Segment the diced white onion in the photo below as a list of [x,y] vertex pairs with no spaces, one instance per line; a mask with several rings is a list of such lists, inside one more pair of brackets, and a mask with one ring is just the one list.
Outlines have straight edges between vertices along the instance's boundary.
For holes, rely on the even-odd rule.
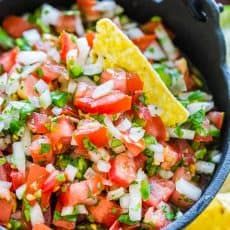
[[52,102],[49,90],[47,90],[43,92],[39,98],[41,107],[46,108],[50,106]]
[[172,171],[168,170],[166,170],[160,169],[159,172],[160,177],[164,179],[168,179],[172,178],[174,174],[173,173]]
[[125,194],[121,197],[119,201],[121,202],[119,202],[121,207],[121,208],[126,209],[130,208],[129,207],[130,199],[130,195],[127,193]]
[[31,96],[33,97],[29,97],[29,101],[33,104],[35,108],[39,108],[40,106],[39,98],[35,96]]
[[116,200],[123,196],[125,193],[125,189],[123,188],[117,188],[119,189],[112,190],[108,192],[107,197],[109,200]]
[[174,128],[168,128],[169,136],[172,138],[177,138],[184,139],[193,140],[195,136],[195,131],[187,129],[182,129],[184,128],[179,129],[181,130],[181,136],[177,134],[176,129]]
[[176,189],[179,193],[184,195],[188,198],[192,200],[197,201],[200,197],[202,193],[201,189],[193,184],[182,178],[180,179],[176,182]]
[[110,118],[108,117],[110,116],[105,116],[104,122],[106,126],[108,129],[108,130],[112,135],[113,136],[118,139],[120,140],[122,139],[122,135],[120,131],[114,126]]
[[3,188],[5,187],[0,187],[0,199],[6,199],[8,202],[11,198],[11,195],[9,189]]
[[149,106],[148,104],[148,109],[151,115],[151,116],[155,116],[158,115],[158,116],[162,114],[162,109],[161,109],[155,105],[151,104]]
[[108,11],[114,11],[116,8],[116,3],[112,1],[108,0],[104,0],[106,1],[98,2],[97,3],[94,7],[95,10],[103,12]]
[[72,49],[70,50],[69,50],[66,56],[66,62],[69,63],[71,61],[75,61],[75,63],[78,55],[78,51],[79,53],[78,49]]
[[95,174],[95,172],[90,166],[86,171],[84,175],[85,180],[86,179],[89,179],[93,177]]
[[88,152],[90,160],[96,163],[101,159],[100,153],[99,155],[98,152],[94,151],[90,151]]
[[24,174],[25,174],[26,164],[26,159],[25,154],[24,147],[22,142],[14,142],[12,146],[13,148],[13,162],[18,170]]
[[5,73],[1,75],[0,78],[0,91],[4,92],[5,91],[5,87],[7,83],[8,77],[7,73]]
[[89,77],[83,76],[81,78],[80,76],[77,80],[77,82],[82,83],[86,83],[86,88],[87,86],[87,85],[96,86],[95,82],[90,79]]
[[35,44],[42,39],[41,38],[41,37],[39,33],[36,29],[30,29],[32,30],[28,30],[23,32],[23,36],[26,40],[31,46]]
[[65,172],[67,176],[67,178],[69,181],[73,181],[78,171],[79,170],[75,167],[69,164],[68,164],[66,168],[65,167]]
[[21,51],[17,56],[17,62],[24,65],[31,65],[37,63],[43,63],[47,58],[47,54],[41,51]]
[[82,23],[81,16],[77,15],[75,18],[75,30],[77,35],[79,36],[83,36],[85,33],[84,27]]
[[155,30],[156,35],[159,40],[160,41],[163,48],[165,52],[169,58],[170,60],[174,60],[178,57],[179,53],[178,49],[175,47],[170,38],[164,27],[161,25],[159,25]]
[[210,162],[202,161],[197,161],[196,164],[196,171],[200,173],[209,174],[213,174],[215,168],[215,164]]
[[214,103],[212,102],[196,102],[189,104],[187,107],[187,108],[191,115],[192,114],[193,114],[197,112],[202,109],[206,111],[204,112],[207,112],[214,108]]
[[145,130],[140,127],[133,127],[135,128],[131,128],[129,133],[129,137],[132,141],[137,142],[143,138],[145,133]]
[[126,149],[124,145],[123,144],[117,147],[113,148],[113,151],[118,154],[124,152]]
[[131,184],[129,187],[130,198],[129,207],[129,217],[131,221],[140,221],[142,216],[142,199],[140,189],[140,185],[138,184]]
[[60,59],[60,54],[56,48],[53,47],[51,48],[47,51],[47,55],[53,60],[58,63],[60,63],[61,57]]
[[210,153],[211,161],[215,163],[219,163],[221,159],[222,154],[218,151],[216,150],[214,150]]
[[101,97],[105,96],[112,92],[112,91],[114,88],[114,81],[112,80],[110,80],[96,87],[94,91],[93,92],[92,97],[93,99],[97,99]]
[[28,75],[29,75],[36,71],[36,69],[40,67],[41,63],[36,63],[31,65],[25,66],[22,68],[22,72],[19,74],[20,78],[24,79],[28,77]]
[[39,94],[41,94],[45,91],[48,90],[48,86],[46,82],[41,79],[35,84],[35,86],[34,87]]
[[2,97],[0,97],[0,106],[3,104],[4,100],[4,98]]
[[77,209],[79,214],[86,214],[87,215],[88,214],[88,210],[87,210],[85,205],[77,205]]
[[12,185],[12,183],[7,181],[0,180],[0,187],[7,188],[5,189],[10,189]]
[[142,31],[138,28],[130,28],[129,30],[125,31],[126,35],[131,39],[136,39],[142,37],[144,35]]
[[124,132],[129,130],[132,126],[132,124],[129,119],[126,118],[120,122],[117,127],[121,132]]
[[52,109],[52,113],[57,116],[61,114],[62,112],[62,108],[57,107],[53,107]]
[[31,144],[31,133],[29,129],[27,128],[25,128],[25,130],[21,140],[24,148],[24,150],[27,156],[29,153],[28,149]]
[[74,210],[74,207],[72,206],[64,206],[61,211],[61,216],[65,216],[72,215]]
[[43,224],[45,222],[44,217],[40,206],[37,202],[35,205],[30,208],[30,215],[32,227],[33,226],[37,224]]
[[84,66],[87,60],[89,54],[90,48],[88,44],[87,39],[84,37],[77,39],[77,45],[79,53],[78,52],[77,60],[76,60],[79,65]]
[[99,56],[98,59],[95,64],[89,64],[84,66],[84,74],[88,76],[90,76],[94,75],[99,74],[102,72],[103,68],[103,57]]
[[53,26],[57,25],[59,17],[60,17],[61,13],[58,9],[55,8],[50,5],[46,4],[45,3],[42,7],[41,19],[44,24],[49,25],[55,25]]
[[70,80],[68,84],[67,91],[68,92],[72,94],[74,93],[77,87],[77,83],[75,81],[71,80]]
[[164,161],[164,156],[163,154],[164,148],[161,144],[157,143],[158,144],[153,144],[148,146],[148,149],[154,152],[154,164],[158,165],[162,162]]
[[97,167],[98,171],[107,173],[107,171],[108,173],[111,167],[110,163],[103,160],[99,160],[97,163]]
[[50,163],[46,165],[46,171],[50,173],[56,170],[53,164]]
[[147,177],[147,176],[144,171],[140,168],[137,172],[136,179],[137,182],[141,182],[141,181],[146,179]]
[[99,155],[100,153],[100,159],[101,159],[108,162],[110,159],[110,153],[104,148],[98,148],[97,151]]
[[[190,95],[192,95],[193,92],[187,92],[179,94],[179,99],[184,100],[188,99]],[[202,92],[202,95],[204,95],[204,100],[210,101],[211,99],[212,101],[212,95],[208,94],[204,92]]]
[[159,61],[166,58],[166,56],[164,52],[160,46],[155,40],[149,47],[145,50],[144,55],[147,59],[152,60]]
[[16,196],[19,200],[23,200],[22,199],[25,193],[26,189],[26,184],[24,184],[22,185],[16,189],[15,194],[16,192]]

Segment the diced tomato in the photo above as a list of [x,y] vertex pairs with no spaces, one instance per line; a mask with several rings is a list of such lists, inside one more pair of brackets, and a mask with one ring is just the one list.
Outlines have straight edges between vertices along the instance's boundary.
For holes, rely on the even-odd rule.
[[31,75],[30,75],[24,79],[23,80],[21,83],[21,84],[17,92],[19,96],[23,99],[27,99],[31,97],[38,96],[38,95],[34,87],[35,85],[38,81],[38,80],[35,76]]
[[170,170],[172,166],[173,167],[181,158],[181,155],[172,148],[171,146],[167,145],[164,149],[163,156],[164,154],[164,161],[161,165],[162,168],[166,170]]
[[13,205],[12,201],[8,201],[4,199],[0,199],[0,224],[7,224],[9,222],[11,214],[13,209]]
[[141,26],[141,30],[142,29],[144,33],[151,34],[152,34],[156,31],[154,30],[162,23],[159,21],[150,21]]
[[32,194],[38,190],[38,188],[39,190],[47,178],[49,174],[48,173],[45,168],[40,166],[36,164],[31,164],[29,168],[29,169],[26,181],[27,187],[27,193],[32,193]]
[[175,182],[180,179],[183,178],[189,181],[192,179],[192,176],[190,172],[187,168],[183,167],[178,168],[175,172],[173,178],[174,183]]
[[184,79],[186,86],[187,90],[189,91],[193,90],[197,88],[197,84],[196,83],[192,77],[193,76],[188,75],[190,74],[186,74],[184,75]]
[[74,117],[76,117],[78,116],[78,114],[75,108],[74,108],[71,106],[67,105],[62,108],[62,113],[60,114]]
[[31,144],[29,148],[29,151],[33,159],[33,162],[38,164],[51,163],[53,159],[53,154],[51,142],[49,138],[47,136],[43,135],[44,136],[38,136]]
[[2,54],[1,53],[0,60],[0,65],[4,68],[2,69],[6,72],[9,72],[13,66],[14,66],[16,62],[16,58],[18,53],[18,49],[16,48],[15,48],[11,50]]
[[103,181],[103,176],[98,173],[95,173],[95,175],[88,179],[87,178],[87,182],[89,189],[91,195],[96,196],[100,194],[104,188]]
[[144,151],[145,147],[145,143],[143,139],[139,140],[141,141],[135,142],[131,141],[129,138],[125,138],[125,145],[132,156],[132,157],[136,157],[137,156],[142,152]]
[[136,92],[134,91],[139,91],[143,90],[143,83],[139,76],[136,74],[131,73],[127,73],[127,89],[129,94],[133,94]]
[[219,129],[221,129],[223,125],[224,117],[224,112],[220,112],[214,111],[213,112],[209,112],[208,115],[208,119]]
[[45,193],[48,192],[52,192],[57,189],[58,186],[64,182],[65,181],[59,181],[57,178],[57,177],[59,173],[58,171],[53,171],[44,182],[41,187],[43,192]]
[[[57,228],[58,229],[72,230],[76,228],[75,227],[76,223],[72,221],[68,221],[63,219],[55,220],[53,217],[53,223]],[[58,211],[60,213],[61,211],[63,206],[62,206],[60,202],[59,202],[56,204],[55,211]]]
[[136,169],[143,168],[144,168],[146,160],[147,160],[147,158],[144,154],[140,154],[134,158],[135,163],[136,165]]
[[75,95],[74,101],[74,105],[78,108],[85,112],[91,113],[108,114],[114,114],[123,112],[127,111],[131,109],[131,101],[132,101],[131,97],[122,93],[118,91],[115,91],[103,97],[97,99],[93,99],[89,97],[79,97]]
[[89,206],[89,211],[92,216],[96,222],[104,225],[108,227],[110,227],[119,216],[121,214],[121,210],[120,206],[115,203],[115,202],[107,200],[105,197],[100,197],[98,202],[97,205],[93,206]]
[[116,220],[109,229],[110,230],[122,230],[121,226],[120,225],[119,221]]
[[60,32],[64,31],[71,33],[74,33],[75,31],[76,18],[75,15],[61,15],[58,20],[56,27],[57,32],[62,33]]
[[41,201],[41,207],[45,209],[49,208],[50,206],[50,201],[52,193],[52,191],[48,191],[50,192],[42,192]]
[[91,48],[93,47],[93,43],[95,38],[95,33],[91,31],[90,31],[86,33],[85,36],[87,40],[88,44]]
[[74,126],[73,125],[69,119],[62,117],[64,118],[60,118],[56,121],[51,124],[51,130],[49,134],[48,135],[50,138],[53,147],[54,153],[58,154],[62,152],[68,148],[70,144],[72,136],[74,130]]
[[25,178],[23,174],[24,173],[22,173],[18,171],[12,171],[10,174],[12,185],[14,191],[20,186],[25,183]]
[[40,113],[34,112],[33,111],[31,118],[28,122],[28,126],[33,133],[40,134],[44,134],[48,132],[49,131],[48,128],[50,125],[50,120],[48,116],[48,115]]
[[47,226],[48,225],[43,224],[35,224],[32,230],[50,230],[52,229]]
[[9,163],[4,163],[6,164],[0,165],[0,180],[5,181],[10,181],[10,175],[12,171],[12,169]]
[[9,16],[4,19],[2,24],[4,29],[6,30],[8,34],[15,38],[18,38],[22,36],[23,32],[32,28],[33,28],[33,25],[28,22],[27,20],[22,17],[15,16],[11,15],[13,16]]
[[181,194],[177,191],[175,190],[172,195],[170,201],[175,205],[178,207],[179,207],[184,210],[188,209],[194,202],[190,199],[186,197],[182,194]]
[[201,142],[208,143],[213,141],[213,137],[211,136],[202,136],[196,135],[194,139],[195,142]]
[[111,161],[111,168],[109,172],[109,179],[115,184],[119,186],[126,187],[127,187],[135,180],[136,176],[136,167],[134,159],[128,156],[129,155],[124,153],[117,156]]
[[143,51],[148,48],[155,39],[155,35],[144,35],[138,38],[136,38],[132,40],[135,45],[138,46],[141,51]]
[[77,46],[73,41],[71,37],[71,34],[66,33],[68,32],[63,31],[60,36],[59,38],[60,44],[60,54],[62,62],[64,63],[66,62],[66,58],[67,54],[70,50],[75,49]]
[[167,135],[167,131],[165,126],[163,122],[159,116],[156,116],[146,121],[146,124],[145,129],[148,134],[154,136],[159,141],[166,141],[168,137]]
[[55,80],[61,76],[65,75],[66,73],[67,75],[66,70],[63,66],[54,64],[43,64],[45,65],[41,66],[42,74],[41,78],[48,83],[53,82],[51,81]]
[[86,202],[90,195],[90,192],[89,187],[87,181],[82,181],[80,182],[76,182],[70,185],[70,186],[67,190],[67,191],[61,194],[61,201],[64,206],[70,206],[78,204],[83,204]]
[[90,141],[91,142],[98,147],[103,147],[107,145],[109,140],[108,137],[108,133],[106,128],[98,122],[96,121],[84,120],[79,124],[77,129],[74,133],[73,136],[75,139],[77,143],[80,148],[84,148],[83,140],[87,137]]
[[169,224],[169,222],[166,218],[164,212],[160,209],[159,209],[155,211],[154,210],[152,206],[151,208],[149,208],[145,214],[145,218],[144,216],[145,222],[146,222],[150,224],[156,228],[157,229],[161,229]]
[[163,201],[167,202],[174,191],[175,190],[175,186],[173,182],[168,180],[155,178],[151,178],[149,182],[150,184],[151,190],[151,194],[149,200],[145,201],[145,204],[155,207],[162,201]]
[[93,21],[97,20],[100,16],[100,13],[94,9],[94,7],[96,4],[96,0],[77,0],[77,3],[80,10],[84,15],[88,21]]

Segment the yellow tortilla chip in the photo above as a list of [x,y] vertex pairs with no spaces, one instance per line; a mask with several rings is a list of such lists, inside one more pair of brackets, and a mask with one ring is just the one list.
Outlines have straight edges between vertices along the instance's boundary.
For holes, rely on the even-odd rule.
[[128,38],[111,20],[107,19],[101,19],[97,24],[97,33],[94,42],[93,50],[93,54],[98,56],[102,55],[105,59],[104,66],[105,69],[114,67],[121,68],[129,72],[135,73],[139,75],[144,83],[144,91],[147,97],[147,102],[159,106],[163,111],[161,117],[164,123],[168,126],[173,126],[179,123],[185,122],[188,117],[189,113],[177,100],[171,93],[165,85],[158,75],[153,69],[151,65],[134,44]]

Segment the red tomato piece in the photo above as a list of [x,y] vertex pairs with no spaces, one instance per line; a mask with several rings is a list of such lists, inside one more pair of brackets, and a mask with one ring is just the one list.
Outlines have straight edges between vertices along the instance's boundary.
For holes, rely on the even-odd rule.
[[144,30],[142,31],[148,34],[153,34],[155,30],[161,23],[160,21],[150,21],[148,22],[143,25],[142,25],[141,29]]
[[136,38],[132,40],[135,45],[138,46],[141,51],[143,51],[148,48],[155,39],[155,35],[144,35],[138,38]]
[[122,226],[121,228],[119,221],[116,220],[109,229],[110,230],[122,230]]
[[64,63],[66,62],[66,58],[67,54],[70,50],[75,49],[77,46],[73,41],[71,37],[71,34],[66,33],[68,32],[63,31],[60,36],[59,38],[60,44],[60,54],[62,62]]
[[48,192],[42,192],[41,203],[41,207],[45,209],[46,209],[50,207],[50,199],[52,194],[52,190],[50,193],[50,191]]
[[201,142],[208,143],[213,141],[213,137],[211,136],[202,136],[196,135],[194,139],[195,142]]
[[78,204],[83,204],[86,202],[90,195],[90,190],[87,181],[82,181],[80,182],[76,182],[70,185],[69,189],[64,193],[61,194],[61,201],[64,206],[70,206]]
[[4,29],[8,32],[7,33],[11,35],[12,37],[17,38],[21,37],[24,31],[28,30],[34,27],[33,26],[33,25],[28,22],[27,20],[22,17],[15,16],[11,15],[13,16],[9,16],[4,19],[2,24]]
[[47,135],[49,136],[52,143],[53,149],[56,154],[60,153],[67,149],[69,147],[74,129],[74,127],[70,120],[66,118],[62,117],[64,118],[60,118],[56,121],[51,124],[51,130],[49,134]]
[[0,165],[0,180],[6,181],[10,181],[11,178],[10,175],[12,171],[12,169],[9,163],[4,163],[6,164]]
[[94,7],[96,4],[96,0],[77,0],[77,4],[80,10],[84,15],[88,21],[93,21],[97,20],[100,16],[100,13],[94,9]]
[[119,216],[121,214],[121,210],[120,206],[115,203],[115,202],[107,200],[105,197],[100,197],[98,202],[97,205],[93,206],[89,206],[89,211],[90,213],[93,217],[96,222],[104,225],[108,227],[110,227]]
[[95,174],[95,175],[88,179],[87,178],[87,183],[89,188],[90,194],[93,194],[91,195],[96,196],[100,194],[104,188],[103,181],[103,176],[98,173]]
[[36,163],[51,163],[53,159],[53,154],[51,142],[49,138],[47,136],[43,135],[44,136],[38,136],[31,144],[29,148],[29,151],[33,159],[33,162]]
[[12,185],[14,191],[23,184],[25,183],[25,178],[23,174],[23,173],[16,171],[12,171],[10,174]]
[[43,192],[45,193],[49,192],[53,192],[61,183],[62,182],[59,182],[57,178],[58,172],[59,171],[53,171],[44,182],[41,187]]
[[61,76],[66,74],[66,70],[63,66],[54,64],[44,64],[41,68],[42,72],[42,76],[41,78],[48,83],[53,82],[51,81],[55,80]]
[[71,33],[74,33],[75,31],[76,18],[75,15],[61,15],[58,20],[56,27],[57,32],[62,33],[60,32],[64,31]]
[[96,121],[84,120],[79,124],[77,129],[74,133],[73,136],[76,140],[77,143],[80,148],[84,148],[84,146],[83,142],[84,138],[88,138],[90,141],[91,142],[98,147],[103,147],[107,145],[109,140],[108,137],[108,133],[106,128],[98,122]]
[[142,91],[143,89],[143,82],[137,74],[129,73],[127,73],[127,89],[129,94],[134,94],[136,90],[137,91]]
[[111,168],[109,172],[109,179],[115,184],[119,186],[126,187],[127,187],[135,180],[136,176],[136,167],[134,159],[128,156],[128,154],[121,154],[117,156],[111,161]]
[[145,129],[148,134],[154,136],[159,141],[166,141],[168,137],[167,136],[167,131],[165,126],[163,122],[159,116],[156,116],[146,121],[146,124]]
[[7,224],[9,222],[13,208],[13,204],[12,201],[8,201],[4,199],[0,199],[0,211],[1,209],[0,216],[0,224]]
[[192,179],[192,176],[190,172],[187,168],[183,167],[178,168],[175,172],[173,178],[174,183],[175,182],[182,178],[183,178],[189,181]]
[[172,195],[170,201],[175,205],[178,207],[179,207],[184,210],[188,209],[188,208],[195,202],[190,199],[186,197],[182,194],[181,194],[177,191],[175,190]]
[[90,31],[86,33],[85,36],[87,40],[88,44],[92,49],[93,46],[94,39],[95,37],[95,33],[91,31]]
[[186,86],[187,90],[189,91],[193,90],[197,88],[197,85],[193,78],[188,74],[186,74],[184,75],[184,79]]
[[151,194],[149,200],[145,201],[145,205],[146,204],[150,206],[157,207],[158,204],[162,201],[163,201],[167,202],[174,191],[175,190],[175,186],[173,182],[168,180],[155,178],[151,178],[149,182],[150,184],[151,190]]
[[146,160],[147,160],[147,158],[144,154],[140,154],[134,158],[135,163],[136,165],[136,169],[143,168],[144,168]]
[[145,147],[145,143],[143,139],[139,140],[141,141],[135,142],[131,141],[129,138],[125,138],[125,145],[130,153],[131,153],[132,157],[136,157],[137,156],[142,152],[144,151]]
[[125,93],[127,93],[127,79],[126,72],[122,70],[118,69],[117,70],[111,69],[107,69],[109,70],[104,71],[101,76],[101,82],[103,83],[110,80],[114,80],[114,87],[115,89]]
[[48,128],[50,125],[50,120],[47,114],[38,113],[33,111],[31,119],[29,120],[28,125],[30,129],[33,133],[40,134],[44,134],[48,132],[49,131]]
[[50,230],[52,229],[47,226],[48,225],[43,224],[35,224],[32,230]]
[[223,125],[224,117],[224,112],[220,112],[214,111],[213,112],[209,112],[208,115],[208,119],[219,129],[221,129]]
[[161,165],[162,168],[166,170],[170,170],[181,158],[179,153],[175,151],[176,150],[171,147],[172,146],[167,145],[164,149],[163,156],[164,154],[164,161]]
[[[49,174],[48,173],[45,168],[40,166],[36,164],[31,164],[29,168],[29,169],[26,181],[27,185],[27,193],[32,193],[32,194],[38,190],[38,188],[39,190],[47,178]],[[35,186],[33,185],[36,184]]]
[[2,54],[0,57],[0,65],[4,68],[2,69],[6,72],[9,72],[13,66],[14,66],[16,62],[16,58],[18,53],[18,50],[19,49],[15,48],[11,50]]

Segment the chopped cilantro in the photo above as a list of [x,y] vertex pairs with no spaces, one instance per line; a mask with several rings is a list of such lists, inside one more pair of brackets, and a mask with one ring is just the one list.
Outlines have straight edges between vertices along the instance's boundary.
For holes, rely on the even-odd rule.
[[173,211],[172,211],[165,205],[163,205],[162,210],[165,215],[165,216],[167,220],[171,220],[171,221],[175,219],[175,215]]
[[31,208],[28,201],[25,199],[23,201],[24,210],[24,214],[26,221],[30,221],[30,208]]
[[41,143],[40,148],[40,152],[41,154],[48,153],[51,149],[51,145],[47,143]]
[[152,53],[154,53],[154,47],[149,47],[147,50]]
[[55,221],[57,221],[61,219],[62,217],[61,218],[61,213],[56,210],[54,212],[54,217],[53,217]]
[[160,166],[152,164],[154,163],[154,161],[152,157],[148,157],[148,159],[147,159],[145,168],[148,175],[148,176],[152,176],[157,175],[158,171],[159,173],[160,167]]
[[145,125],[145,120],[144,119],[136,118],[132,121],[132,127],[144,127]]
[[0,27],[0,46],[4,49],[9,49],[14,47],[14,39],[10,37],[4,29]]
[[64,182],[66,179],[64,173],[60,173],[56,175],[56,180],[57,178],[58,182]]
[[84,148],[90,151],[94,151],[98,149],[97,148],[89,139],[90,138],[84,138],[83,141]]
[[131,225],[136,224],[136,222],[130,220],[129,215],[127,214],[121,214],[123,215],[119,216],[118,220],[119,222],[124,224]]
[[192,129],[194,129],[197,133],[201,134],[200,133],[204,131],[203,124],[205,117],[205,111],[202,109],[200,110],[195,113],[191,115],[190,116],[188,120],[188,121],[190,124]]
[[189,96],[188,97],[188,101],[189,99],[190,103],[196,101],[201,101],[205,99],[205,95],[202,91],[198,90],[191,92]]
[[204,159],[204,157],[205,157],[207,153],[207,149],[205,148],[204,148],[197,150],[195,153],[196,160],[197,159],[201,160]]
[[96,120],[102,124],[104,124],[104,122],[105,116],[100,114],[95,115],[91,116]]
[[0,166],[5,164],[7,162],[5,157],[0,157]]
[[122,144],[122,142],[120,140],[113,138],[111,142],[111,148],[115,148],[121,146]]
[[177,136],[177,137],[182,138],[184,134],[180,126],[177,126],[174,131]]
[[138,97],[140,98],[138,98],[140,102],[144,105],[147,105],[147,98],[145,94],[143,93]]
[[38,76],[38,77],[42,78],[44,76],[44,72],[40,66],[36,71],[36,72]]
[[8,229],[15,230],[19,230],[23,229],[22,226],[21,222],[17,220],[13,219],[10,219],[10,228]]
[[155,138],[156,137],[150,136],[152,135],[145,134],[144,139],[146,147],[147,146],[154,144],[157,144],[157,142]]
[[76,63],[74,63],[69,65],[68,64],[68,69],[72,78],[74,78],[74,79],[82,75],[83,74],[83,70],[82,66]]
[[21,38],[17,38],[15,41],[15,42],[17,46],[18,48],[19,46],[19,49],[23,51],[27,51],[31,50],[31,48],[27,41],[25,40],[27,39]]
[[219,137],[221,132],[220,132],[219,128],[218,130],[215,126],[213,126],[209,129],[208,134],[211,135],[213,137]]
[[153,68],[156,70],[160,77],[164,82],[169,89],[172,85],[172,76],[170,75],[169,68],[164,64],[155,64],[154,63]]
[[76,176],[77,179],[82,179],[87,169],[89,164],[87,160],[82,157],[79,157],[75,159],[70,163],[78,169]]
[[51,94],[52,104],[53,104],[58,107],[64,107],[67,103],[69,94],[65,92],[57,91],[53,91],[55,92],[51,92]]

